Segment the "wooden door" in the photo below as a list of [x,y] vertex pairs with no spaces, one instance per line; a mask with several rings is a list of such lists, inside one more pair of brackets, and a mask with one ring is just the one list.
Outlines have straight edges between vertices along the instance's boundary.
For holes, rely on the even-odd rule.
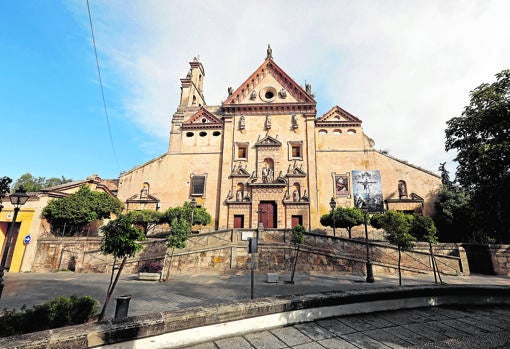
[[302,215],[292,215],[291,220],[291,228],[292,228],[298,225],[303,225]]
[[276,203],[273,201],[261,201],[258,208],[259,218],[258,223],[262,222],[265,229],[266,228],[276,228],[277,216]]
[[234,228],[244,228],[244,215],[234,215]]

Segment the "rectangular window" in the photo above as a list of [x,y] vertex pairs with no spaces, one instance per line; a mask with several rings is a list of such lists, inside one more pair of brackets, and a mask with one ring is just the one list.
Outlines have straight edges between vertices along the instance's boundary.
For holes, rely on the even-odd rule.
[[293,145],[292,148],[292,157],[294,158],[298,157],[299,159],[301,156],[301,147],[296,145]]
[[205,182],[206,176],[192,176],[191,179],[191,195],[194,196],[203,196],[205,193]]
[[288,152],[289,160],[303,160],[303,142],[301,141],[289,141],[288,144]]
[[237,150],[235,156],[236,154],[236,160],[241,160],[245,161],[248,160],[248,149],[249,143],[245,142],[236,142],[236,148]]

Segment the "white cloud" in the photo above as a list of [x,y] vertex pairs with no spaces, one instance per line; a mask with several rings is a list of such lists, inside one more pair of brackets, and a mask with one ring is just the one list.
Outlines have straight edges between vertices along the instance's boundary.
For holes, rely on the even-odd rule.
[[306,79],[313,86],[320,114],[338,104],[363,120],[365,132],[376,141],[376,147],[388,150],[395,156],[434,171],[440,162],[451,159],[454,155],[444,153],[444,130],[446,120],[461,113],[468,100],[468,92],[484,81],[493,81],[495,73],[510,66],[510,32],[505,24],[510,5],[508,1],[368,1],[356,3],[348,1],[263,1],[254,2],[228,1],[169,1],[94,2],[92,8],[96,29],[96,38],[100,52],[106,58],[109,77],[118,80],[115,86],[122,91],[125,116],[137,124],[146,133],[166,142],[169,132],[171,116],[178,105],[180,81],[189,68],[187,63],[198,54],[206,70],[204,89],[207,104],[216,105],[226,98],[228,86],[237,87],[263,62],[267,43],[271,43],[276,62],[302,86]]

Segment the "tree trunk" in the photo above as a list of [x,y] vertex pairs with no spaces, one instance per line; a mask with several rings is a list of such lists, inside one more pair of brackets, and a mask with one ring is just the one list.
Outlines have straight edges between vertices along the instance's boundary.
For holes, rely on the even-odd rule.
[[349,239],[352,239],[352,233],[351,232],[352,228],[347,228],[349,237]]
[[430,253],[432,264],[434,276],[435,282],[435,284],[437,284],[437,280],[436,267],[435,258],[433,252],[432,244],[433,243],[429,242],[429,247]]
[[291,276],[291,280],[290,283],[292,284],[294,283],[294,279],[295,271],[297,263],[299,251],[299,243],[296,248],[296,252],[294,262]]
[[401,249],[399,244],[398,249],[398,266],[399,282],[399,286],[403,285],[402,284],[401,275]]
[[165,282],[168,282],[170,274],[171,267],[173,259],[173,256],[175,248],[172,248],[172,252],[170,258],[169,265],[167,269],[167,273],[165,278]]
[[[109,286],[104,304],[101,312],[98,318],[98,321],[102,321],[104,318],[106,310],[119,278],[124,266],[128,256],[124,256],[126,257],[123,257],[122,261],[117,271],[117,274],[112,285],[111,280]],[[112,279],[115,268],[115,261],[112,268]]]

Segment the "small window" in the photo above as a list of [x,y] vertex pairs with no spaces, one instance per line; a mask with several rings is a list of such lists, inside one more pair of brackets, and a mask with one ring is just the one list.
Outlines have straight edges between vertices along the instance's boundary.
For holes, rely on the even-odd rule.
[[191,195],[194,196],[201,196],[205,194],[205,182],[206,176],[192,176],[191,181]]
[[341,130],[339,129],[335,129],[334,131],[333,129],[333,134],[336,135],[341,135]]
[[292,148],[292,157],[294,158],[299,157],[300,159],[301,155],[301,147],[298,145],[293,145]]
[[206,123],[207,121],[207,119],[206,118],[202,118],[201,121],[202,123]]
[[207,132],[203,131],[199,133],[200,138],[201,137],[205,137],[207,134]]
[[325,135],[329,132],[326,131],[328,130],[322,129],[320,130],[319,131],[319,135]]
[[213,134],[213,136],[218,137],[216,136],[220,136],[221,132],[219,131],[214,131]]
[[347,132],[347,134],[352,135],[356,134],[356,130],[353,129],[349,129]]
[[187,132],[186,135],[186,137],[193,137],[194,135],[194,133],[192,132]]
[[238,158],[245,159],[247,156],[247,150],[245,146],[239,146],[238,149]]

